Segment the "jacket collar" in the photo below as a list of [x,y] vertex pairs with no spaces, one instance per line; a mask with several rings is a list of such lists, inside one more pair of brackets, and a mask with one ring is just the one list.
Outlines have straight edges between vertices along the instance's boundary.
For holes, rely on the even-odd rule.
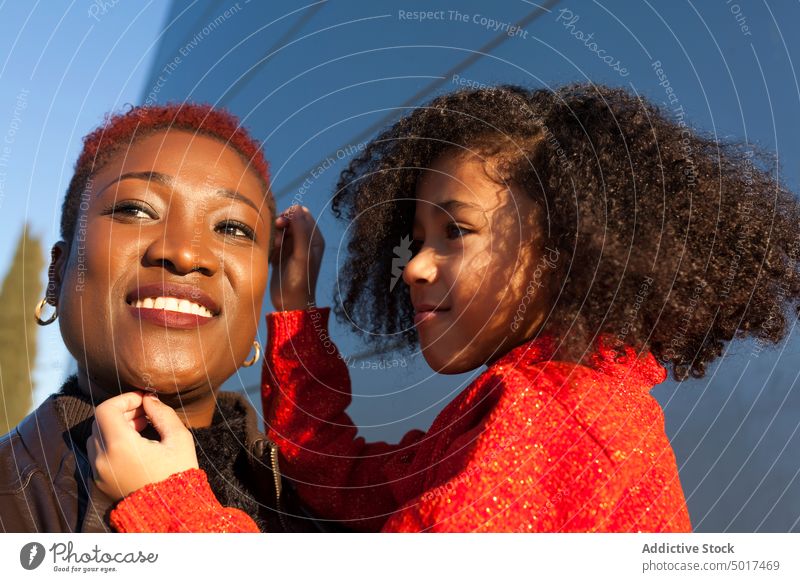
[[[636,379],[648,389],[666,380],[668,375],[666,370],[649,351],[638,353],[630,346],[624,345],[624,356],[617,358],[614,348],[617,339],[613,334],[603,333],[595,338],[591,352],[582,364],[619,379]],[[553,359],[559,345],[559,340],[553,334],[543,334],[516,347],[492,363],[491,367],[500,366],[506,367],[530,366]]]
[[229,409],[233,407],[240,408],[244,411],[245,445],[248,450],[252,450],[264,437],[258,427],[256,412],[251,402],[241,393],[226,391],[219,391],[216,395],[219,409]]
[[111,532],[107,517],[114,503],[94,485],[90,466],[86,453],[86,440],[90,434],[94,415],[94,407],[90,399],[82,395],[78,388],[76,376],[71,376],[63,384],[60,391],[52,395],[39,407],[18,425],[17,429],[24,445],[35,463],[48,473],[65,522],[72,532]]

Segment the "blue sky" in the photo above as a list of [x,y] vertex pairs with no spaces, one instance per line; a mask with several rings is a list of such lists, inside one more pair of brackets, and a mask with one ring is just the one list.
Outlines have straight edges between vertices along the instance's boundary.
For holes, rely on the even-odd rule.
[[[32,233],[42,239],[46,253],[58,237],[60,208],[81,144],[81,138],[102,121],[104,113],[138,101],[144,81],[147,77],[168,5],[164,2],[106,2],[106,12],[99,9],[102,3],[78,2],[4,2],[0,4],[0,138],[9,148],[0,194],[0,273],[5,273],[24,222],[30,223]],[[40,329],[35,379],[38,390],[35,395],[38,402],[57,386],[68,368],[69,356],[63,347],[57,325]]]

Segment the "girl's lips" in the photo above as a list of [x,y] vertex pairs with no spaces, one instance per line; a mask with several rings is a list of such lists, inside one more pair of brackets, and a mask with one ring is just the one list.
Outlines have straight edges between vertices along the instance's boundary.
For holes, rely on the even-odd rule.
[[204,317],[199,315],[168,310],[164,309],[142,308],[136,307],[129,305],[128,308],[132,315],[142,320],[154,323],[161,326],[179,329],[193,329],[211,322],[216,317]]
[[414,319],[414,325],[418,326],[426,322],[433,321],[440,319],[450,310],[428,310],[426,311],[421,311],[416,313]]

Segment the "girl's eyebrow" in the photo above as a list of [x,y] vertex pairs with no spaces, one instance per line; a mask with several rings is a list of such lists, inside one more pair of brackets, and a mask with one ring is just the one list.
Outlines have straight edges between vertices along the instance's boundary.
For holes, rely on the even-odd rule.
[[[449,199],[439,203],[431,203],[433,212],[441,214],[451,215],[459,209],[483,212],[483,209],[477,205],[465,201],[454,199]],[[415,216],[412,225],[412,230],[418,226],[418,217],[415,212]]]
[[[174,182],[174,177],[155,171],[144,171],[142,172],[131,172],[123,174],[113,180],[98,192],[98,196],[104,191],[114,184],[123,180],[130,179],[135,179],[150,182],[155,182],[167,186],[172,186]],[[260,219],[260,211],[254,202],[237,191],[222,188],[217,191],[220,196],[228,198],[242,202],[250,206],[259,213]]]
[[464,201],[454,199],[450,199],[434,205],[435,211],[450,213],[460,209],[469,210],[482,210],[477,205]]

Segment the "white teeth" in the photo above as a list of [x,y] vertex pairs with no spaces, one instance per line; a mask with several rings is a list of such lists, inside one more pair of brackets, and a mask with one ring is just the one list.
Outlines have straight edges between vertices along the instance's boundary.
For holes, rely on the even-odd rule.
[[179,299],[172,297],[159,297],[155,298],[150,298],[140,299],[133,302],[133,306],[138,308],[159,309],[191,314],[208,318],[213,317],[213,314],[205,307],[196,303],[183,299]]

